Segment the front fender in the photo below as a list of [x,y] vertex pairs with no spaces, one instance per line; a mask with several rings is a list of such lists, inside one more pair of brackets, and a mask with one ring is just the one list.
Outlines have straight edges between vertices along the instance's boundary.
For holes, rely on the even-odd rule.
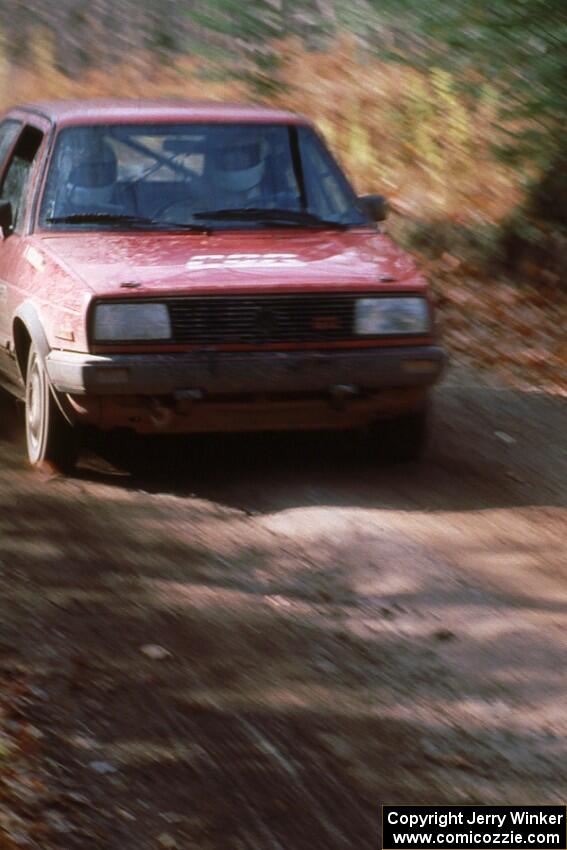
[[[13,336],[17,363],[23,383],[25,383],[28,349],[26,334],[34,345],[45,369],[46,361],[51,349],[41,320],[36,307],[33,303],[28,301],[21,304],[15,312],[13,320]],[[65,395],[57,392],[51,388],[52,394],[59,409],[66,420],[71,423],[72,418],[71,408]]]
[[19,306],[14,315],[13,325],[14,329],[13,333],[16,356],[21,376],[24,380],[27,358],[27,349],[24,345],[24,339],[21,332],[25,330],[33,343],[43,363],[51,350],[40,318],[34,304],[30,302],[25,302]]

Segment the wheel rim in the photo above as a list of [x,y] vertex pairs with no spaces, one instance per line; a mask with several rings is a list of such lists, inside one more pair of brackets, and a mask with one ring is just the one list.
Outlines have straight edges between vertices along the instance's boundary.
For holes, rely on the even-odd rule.
[[28,388],[26,408],[27,434],[30,457],[32,461],[39,456],[43,430],[43,386],[42,377],[37,359],[31,364],[28,382]]

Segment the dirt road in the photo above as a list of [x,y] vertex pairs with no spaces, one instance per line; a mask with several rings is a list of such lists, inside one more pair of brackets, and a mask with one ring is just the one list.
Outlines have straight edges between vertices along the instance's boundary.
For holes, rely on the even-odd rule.
[[[428,459],[421,467],[368,465],[364,443],[351,452],[347,441],[314,438],[238,438],[144,444],[138,451],[140,471],[132,477],[93,453],[73,480],[40,478],[22,467],[23,446],[9,400],[0,399],[0,672],[25,671],[34,685],[29,714],[43,738],[37,764],[52,792],[41,804],[50,835],[28,846],[130,850],[163,847],[206,850],[372,850],[378,847],[379,805],[384,802],[561,802],[567,797],[567,400],[481,385],[475,373],[455,373],[438,394],[436,435]],[[40,818],[31,797],[21,818]],[[151,658],[150,644],[167,649],[167,657]]]

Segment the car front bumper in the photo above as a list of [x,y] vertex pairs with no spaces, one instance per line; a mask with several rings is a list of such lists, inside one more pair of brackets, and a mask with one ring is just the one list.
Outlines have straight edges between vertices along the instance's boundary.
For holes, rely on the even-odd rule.
[[378,418],[394,416],[416,409],[424,404],[429,387],[441,377],[446,358],[443,350],[435,346],[351,350],[231,353],[223,352],[96,356],[54,351],[49,354],[46,363],[51,384],[67,401],[68,418],[105,429],[125,428],[144,433],[193,433],[271,430],[340,429],[369,424]]
[[274,393],[317,393],[332,392],[334,388],[348,386],[362,392],[384,389],[433,385],[441,376],[446,360],[445,352],[440,347],[423,345],[380,348],[288,351],[284,352],[231,352],[203,351],[182,353],[94,355],[52,350],[45,361],[52,388],[59,392],[78,396],[137,395],[145,396],[204,397],[211,395]]

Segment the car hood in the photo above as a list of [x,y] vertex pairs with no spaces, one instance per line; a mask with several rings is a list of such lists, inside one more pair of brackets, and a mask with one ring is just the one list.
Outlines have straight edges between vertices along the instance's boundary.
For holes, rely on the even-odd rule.
[[405,286],[421,289],[425,284],[412,259],[385,235],[361,229],[349,231],[243,231],[217,232],[212,234],[108,233],[49,234],[37,239],[36,246],[69,272],[78,277],[98,296],[173,295],[225,290],[240,291],[276,288],[280,290],[357,287],[362,290],[389,289]]

